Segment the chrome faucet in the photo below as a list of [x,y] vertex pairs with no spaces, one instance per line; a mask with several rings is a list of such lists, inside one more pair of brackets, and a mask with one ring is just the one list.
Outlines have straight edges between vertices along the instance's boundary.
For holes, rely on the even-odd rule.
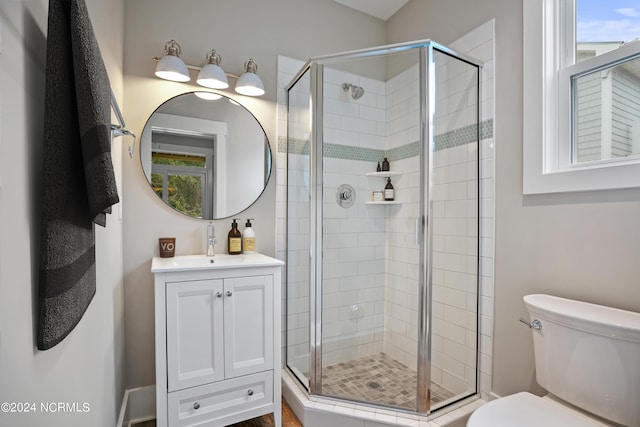
[[215,228],[213,224],[213,222],[210,222],[208,226],[208,241],[207,256],[212,257],[215,255],[214,250],[214,246],[216,241],[215,234]]

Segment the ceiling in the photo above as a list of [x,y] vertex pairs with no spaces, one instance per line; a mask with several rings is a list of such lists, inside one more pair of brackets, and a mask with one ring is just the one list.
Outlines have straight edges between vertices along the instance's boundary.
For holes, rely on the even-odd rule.
[[376,17],[385,21],[388,19],[403,6],[409,1],[407,0],[333,0],[339,3],[349,7],[363,12]]

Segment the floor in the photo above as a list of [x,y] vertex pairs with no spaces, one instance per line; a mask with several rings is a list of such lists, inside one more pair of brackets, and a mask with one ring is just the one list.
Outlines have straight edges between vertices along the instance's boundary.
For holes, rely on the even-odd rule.
[[[234,424],[228,427],[274,427],[273,415],[270,414],[260,417]],[[284,399],[282,401],[282,427],[303,427],[303,426]],[[133,424],[132,427],[156,427],[155,419],[147,422]]]
[[[416,372],[385,354],[382,353],[375,355],[324,367],[322,373],[322,394],[329,396],[340,397],[355,400],[410,409],[415,409],[417,382]],[[455,396],[453,393],[432,382],[431,387],[431,402],[435,404]]]

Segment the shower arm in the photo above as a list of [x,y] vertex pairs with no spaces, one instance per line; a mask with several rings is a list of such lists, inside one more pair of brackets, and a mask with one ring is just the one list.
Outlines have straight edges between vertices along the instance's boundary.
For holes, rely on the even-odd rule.
[[364,95],[364,89],[361,87],[353,84],[347,83],[343,83],[342,86],[343,91],[347,92],[351,89],[351,96],[354,100],[358,99]]

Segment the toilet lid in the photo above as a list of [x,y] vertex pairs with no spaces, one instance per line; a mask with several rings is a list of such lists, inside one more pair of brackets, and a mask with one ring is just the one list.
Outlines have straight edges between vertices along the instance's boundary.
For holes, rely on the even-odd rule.
[[530,393],[523,392],[494,400],[482,406],[473,412],[466,427],[597,427],[602,427],[607,425],[576,411],[551,400],[539,397]]

